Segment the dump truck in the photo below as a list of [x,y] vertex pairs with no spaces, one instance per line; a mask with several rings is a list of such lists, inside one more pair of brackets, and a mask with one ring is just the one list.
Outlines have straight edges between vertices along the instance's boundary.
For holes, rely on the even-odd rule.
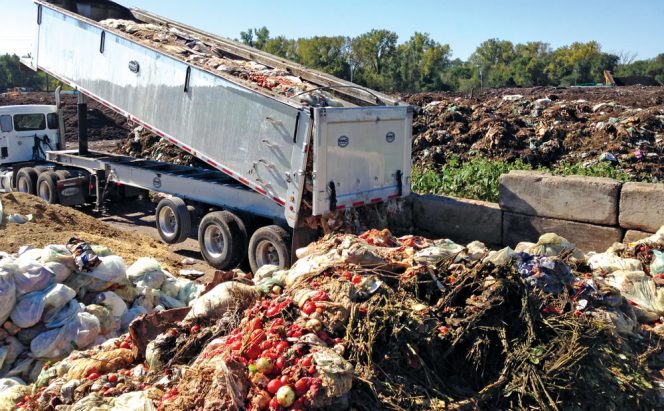
[[[38,148],[44,158],[27,158],[0,165],[11,189],[31,192],[52,203],[71,205],[91,203],[101,208],[106,200],[131,198],[138,189],[167,194],[156,207],[156,225],[162,239],[169,244],[185,241],[192,228],[191,210],[203,210],[197,236],[203,257],[211,265],[222,270],[236,266],[247,258],[253,271],[268,263],[287,268],[295,256],[294,250],[314,240],[319,232],[312,224],[316,217],[394,200],[409,195],[413,109],[394,98],[238,43],[141,10],[126,8],[111,1],[73,0],[35,0],[35,14],[24,26],[34,28],[35,38],[32,53],[21,61],[32,69],[44,72],[78,91],[79,140],[77,150]],[[88,150],[85,108],[89,97],[206,163],[205,169]]]

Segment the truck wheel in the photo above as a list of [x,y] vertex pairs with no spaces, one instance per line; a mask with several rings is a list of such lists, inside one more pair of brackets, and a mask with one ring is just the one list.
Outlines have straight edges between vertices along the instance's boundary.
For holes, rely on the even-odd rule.
[[55,172],[51,171],[47,171],[42,173],[38,178],[37,183],[37,195],[46,202],[50,204],[59,204],[59,197],[57,189],[57,182],[61,179]]
[[218,211],[207,214],[201,221],[198,232],[198,239],[201,251],[204,258],[212,267],[223,270],[237,267],[245,258],[247,251],[247,234],[244,225],[240,219],[232,213],[225,211]]
[[67,170],[59,170],[55,171],[55,174],[59,176],[60,180],[64,180],[68,179],[72,177],[71,173]]
[[36,190],[38,175],[37,171],[31,167],[25,167],[20,169],[17,173],[16,182],[16,191],[35,195]]
[[253,274],[262,266],[268,264],[277,266],[281,268],[287,268],[290,264],[290,250],[291,236],[284,228],[274,225],[263,227],[257,230],[252,236],[249,243],[249,261]]
[[175,197],[161,199],[156,210],[156,226],[160,236],[165,243],[170,244],[176,244],[185,241],[188,237],[191,231],[191,218],[186,204],[181,198]]

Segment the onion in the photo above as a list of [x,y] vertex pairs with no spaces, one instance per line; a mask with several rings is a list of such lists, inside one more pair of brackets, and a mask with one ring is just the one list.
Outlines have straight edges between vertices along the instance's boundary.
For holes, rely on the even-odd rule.
[[295,399],[295,393],[293,389],[290,385],[284,385],[277,391],[276,395],[277,401],[279,405],[285,408],[290,407],[293,403]]
[[310,319],[306,322],[306,328],[317,333],[321,331],[322,329],[322,324],[320,320],[314,318]]
[[256,369],[259,373],[268,374],[272,372],[274,366],[272,362],[269,358],[260,358],[255,362]]

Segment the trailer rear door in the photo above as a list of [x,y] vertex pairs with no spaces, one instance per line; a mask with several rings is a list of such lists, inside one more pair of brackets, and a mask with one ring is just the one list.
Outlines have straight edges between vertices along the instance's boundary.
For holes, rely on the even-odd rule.
[[410,190],[412,123],[412,108],[407,106],[390,107],[332,108],[314,109],[314,178],[313,215],[321,215],[330,211],[381,202],[409,194]]

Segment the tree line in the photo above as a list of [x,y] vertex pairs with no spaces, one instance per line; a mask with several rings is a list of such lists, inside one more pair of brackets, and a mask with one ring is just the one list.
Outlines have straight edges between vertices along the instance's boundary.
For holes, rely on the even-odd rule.
[[615,76],[636,75],[645,75],[653,77],[664,84],[664,53],[653,59],[635,61],[635,56],[627,52],[613,53],[604,52],[597,41],[579,42],[554,49],[547,43],[538,41],[515,44],[509,41],[494,38],[481,43],[466,61],[452,57],[452,48],[447,44],[441,44],[425,33],[415,33],[406,41],[400,44],[397,33],[388,30],[376,29],[352,38],[345,36],[317,36],[309,38],[290,39],[283,36],[272,37],[266,26],[241,32],[240,39],[243,43],[279,56],[377,90],[393,92],[446,91],[465,91],[482,87],[493,88],[505,87],[562,86],[593,84],[603,82],[603,71],[610,70]]
[[[480,44],[466,61],[453,57],[450,45],[439,43],[425,33],[416,33],[401,44],[396,33],[388,30],[376,29],[352,38],[345,36],[317,36],[309,38],[289,39],[283,36],[272,37],[266,27],[241,32],[240,39],[243,43],[276,55],[380,91],[394,92],[445,91],[466,91],[479,88],[582,85],[603,82],[603,70],[611,70],[615,76],[644,75],[653,77],[664,84],[664,53],[647,60],[636,60],[634,55],[624,52],[615,54],[604,52],[597,41],[579,42],[554,49],[547,43],[538,41],[515,44],[507,40],[490,39]],[[58,82],[22,66],[17,55],[0,55],[0,92],[12,87],[29,87],[39,90],[53,90]]]

